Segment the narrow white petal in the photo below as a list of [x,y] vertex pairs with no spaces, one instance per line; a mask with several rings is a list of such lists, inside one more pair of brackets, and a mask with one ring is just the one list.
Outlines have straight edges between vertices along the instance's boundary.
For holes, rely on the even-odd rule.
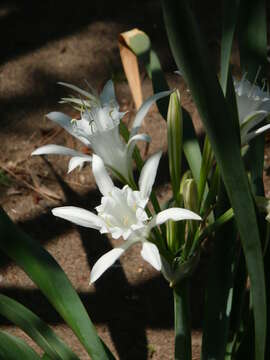
[[104,224],[102,219],[100,218],[95,214],[85,209],[71,206],[66,206],[64,207],[60,207],[52,209],[52,211],[53,215],[62,218],[71,222],[78,225],[95,229],[100,230],[101,228]]
[[269,113],[264,110],[260,110],[249,113],[245,118],[240,125],[241,135],[244,135],[248,133],[248,131],[257,125],[262,121],[265,119],[268,114]]
[[151,156],[146,162],[142,169],[139,180],[139,186],[141,197],[142,199],[146,199],[150,196],[155,179],[159,163],[162,153],[161,151],[160,151]]
[[83,155],[83,154],[77,151],[64,146],[57,145],[53,144],[49,144],[49,145],[42,146],[33,151],[31,155],[48,155],[50,154],[74,156],[79,156]]
[[119,257],[123,254],[125,250],[121,248],[114,248],[100,257],[96,263],[94,265],[91,271],[90,278],[90,284],[93,284],[108,268],[112,266]]
[[52,121],[58,124],[64,128],[68,131],[72,131],[72,118],[68,116],[63,113],[59,112],[51,112],[46,115],[51,121]]
[[90,284],[94,283],[109,267],[113,265],[116,260],[131,246],[138,241],[134,240],[136,239],[131,239],[126,241],[121,245],[122,246],[113,249],[106,253],[98,259],[98,260],[94,265],[91,271],[90,278]]
[[145,141],[149,143],[151,142],[151,137],[149,135],[145,134],[139,134],[132,136],[129,140],[127,144],[127,150],[128,162],[130,162],[134,149],[135,146],[137,141]]
[[155,244],[148,242],[144,242],[142,247],[141,254],[141,255],[145,261],[146,261],[151,265],[157,270],[160,271],[162,266],[160,255],[157,247]]
[[109,104],[111,101],[115,101],[115,94],[114,85],[112,81],[113,80],[109,80],[105,85],[102,92],[101,91],[100,97],[101,105]]
[[270,129],[270,124],[266,124],[268,125],[263,126],[260,128],[247,134],[245,138],[245,143],[247,143],[254,138],[259,135]]
[[132,136],[129,140],[127,144],[128,147],[137,142],[138,141],[142,141],[151,142],[151,137],[149,135],[145,134],[139,134]]
[[162,211],[153,217],[148,226],[151,228],[155,226],[157,226],[164,223],[169,220],[177,221],[184,220],[202,220],[202,218],[197,214],[189,210],[181,208],[170,208],[163,211]]
[[160,92],[148,98],[141,106],[137,113],[133,123],[130,135],[131,137],[137,133],[141,125],[143,120],[150,108],[154,102],[169,95],[174,91],[172,90],[168,91],[166,91]]
[[68,165],[68,173],[69,173],[75,169],[76,167],[81,166],[82,166],[84,162],[92,162],[92,157],[90,156],[75,156],[71,158]]
[[114,185],[111,179],[106,170],[103,162],[101,158],[98,156],[94,154],[92,160],[92,168],[95,179],[98,187],[101,193],[105,196],[109,194],[113,189]]

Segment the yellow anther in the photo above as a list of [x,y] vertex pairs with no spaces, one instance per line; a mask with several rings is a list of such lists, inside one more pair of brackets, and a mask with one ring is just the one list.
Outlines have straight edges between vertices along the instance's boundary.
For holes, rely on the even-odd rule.
[[123,217],[123,223],[126,227],[128,225],[129,221],[128,216],[127,215]]

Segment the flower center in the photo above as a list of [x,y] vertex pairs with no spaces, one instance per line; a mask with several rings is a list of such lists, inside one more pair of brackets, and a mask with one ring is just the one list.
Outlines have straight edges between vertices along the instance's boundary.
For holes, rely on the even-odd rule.
[[114,233],[112,232],[117,232],[118,235],[127,238],[131,233],[133,231],[144,228],[148,219],[147,215],[142,206],[140,206],[142,203],[139,192],[133,190],[127,186],[121,189],[115,187],[110,194],[102,198],[101,205],[96,208],[98,214],[105,222],[109,232]]

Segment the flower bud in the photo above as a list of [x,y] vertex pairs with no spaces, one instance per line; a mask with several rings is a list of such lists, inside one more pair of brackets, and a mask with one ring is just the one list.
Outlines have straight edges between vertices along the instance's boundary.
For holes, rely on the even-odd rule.
[[184,204],[185,208],[195,212],[198,213],[199,211],[199,207],[198,194],[197,187],[196,183],[194,179],[186,179],[183,184],[182,194],[183,196]]
[[174,196],[175,200],[180,189],[181,164],[182,144],[183,129],[182,131],[182,112],[180,104],[180,95],[178,91],[174,91],[170,96],[170,100],[168,109],[167,122],[168,151],[169,163],[170,174]]

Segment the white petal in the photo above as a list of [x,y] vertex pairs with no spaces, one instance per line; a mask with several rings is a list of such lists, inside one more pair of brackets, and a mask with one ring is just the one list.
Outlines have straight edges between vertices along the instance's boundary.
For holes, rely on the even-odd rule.
[[49,144],[49,145],[42,146],[33,151],[31,155],[46,155],[51,154],[75,156],[79,156],[83,155],[83,154],[75,150],[68,148],[67,147],[53,144]]
[[141,197],[142,199],[146,199],[150,196],[155,179],[159,163],[162,153],[161,151],[160,151],[151,156],[146,162],[142,169],[139,180],[139,186]]
[[100,230],[101,228],[104,224],[102,219],[95,214],[89,211],[82,208],[70,206],[66,206],[64,207],[60,207],[52,209],[52,211],[53,215],[62,218],[71,222],[78,225],[95,229]]
[[240,126],[241,131],[241,135],[249,133],[248,132],[248,131],[257,125],[263,120],[265,119],[265,118],[268,114],[269,113],[264,110],[260,110],[252,112],[247,116],[245,117]]
[[170,208],[163,211],[162,211],[153,217],[149,224],[148,223],[149,228],[160,225],[169,220],[177,221],[184,220],[202,220],[202,218],[197,214],[189,210],[181,208]]
[[168,91],[166,91],[160,92],[150,97],[142,104],[135,117],[132,127],[131,131],[130,136],[131,137],[137,133],[142,123],[142,122],[148,111],[154,102],[169,95],[174,91],[172,90]]
[[245,138],[245,143],[247,143],[255,137],[261,134],[270,129],[270,124],[266,124],[268,125],[263,126],[260,128],[247,134]]
[[98,259],[98,260],[94,265],[91,271],[90,278],[90,284],[94,283],[109,267],[113,265],[116,260],[131,246],[137,241],[131,240],[129,240],[124,242],[121,246],[113,249],[106,253]]
[[102,92],[101,91],[100,97],[101,105],[109,104],[111,101],[115,101],[115,94],[114,85],[112,81],[113,80],[109,80],[105,85]]
[[68,116],[63,113],[59,112],[51,112],[46,115],[51,121],[53,121],[58,124],[64,128],[69,132],[72,132],[73,127],[72,124],[72,118]]
[[82,166],[84,162],[92,162],[92,157],[90,156],[75,156],[71,158],[68,165],[68,173],[69,173],[75,169],[76,167],[81,166]]
[[133,151],[137,141],[145,141],[150,143],[151,141],[151,137],[149,135],[145,134],[139,134],[132,136],[129,140],[127,144],[127,148],[128,158],[129,159],[132,157]]
[[92,165],[93,173],[98,187],[101,193],[105,196],[109,194],[113,189],[114,185],[111,179],[106,170],[103,162],[101,158],[98,156],[94,154],[93,156]]
[[93,284],[109,267],[113,265],[118,258],[123,254],[125,250],[121,248],[115,248],[110,251],[106,253],[98,259],[98,260],[94,265],[91,271],[90,278],[90,284]]
[[155,244],[148,242],[144,242],[142,247],[141,254],[141,255],[145,261],[146,261],[153,266],[156,270],[160,271],[162,265],[160,255],[157,247]]

